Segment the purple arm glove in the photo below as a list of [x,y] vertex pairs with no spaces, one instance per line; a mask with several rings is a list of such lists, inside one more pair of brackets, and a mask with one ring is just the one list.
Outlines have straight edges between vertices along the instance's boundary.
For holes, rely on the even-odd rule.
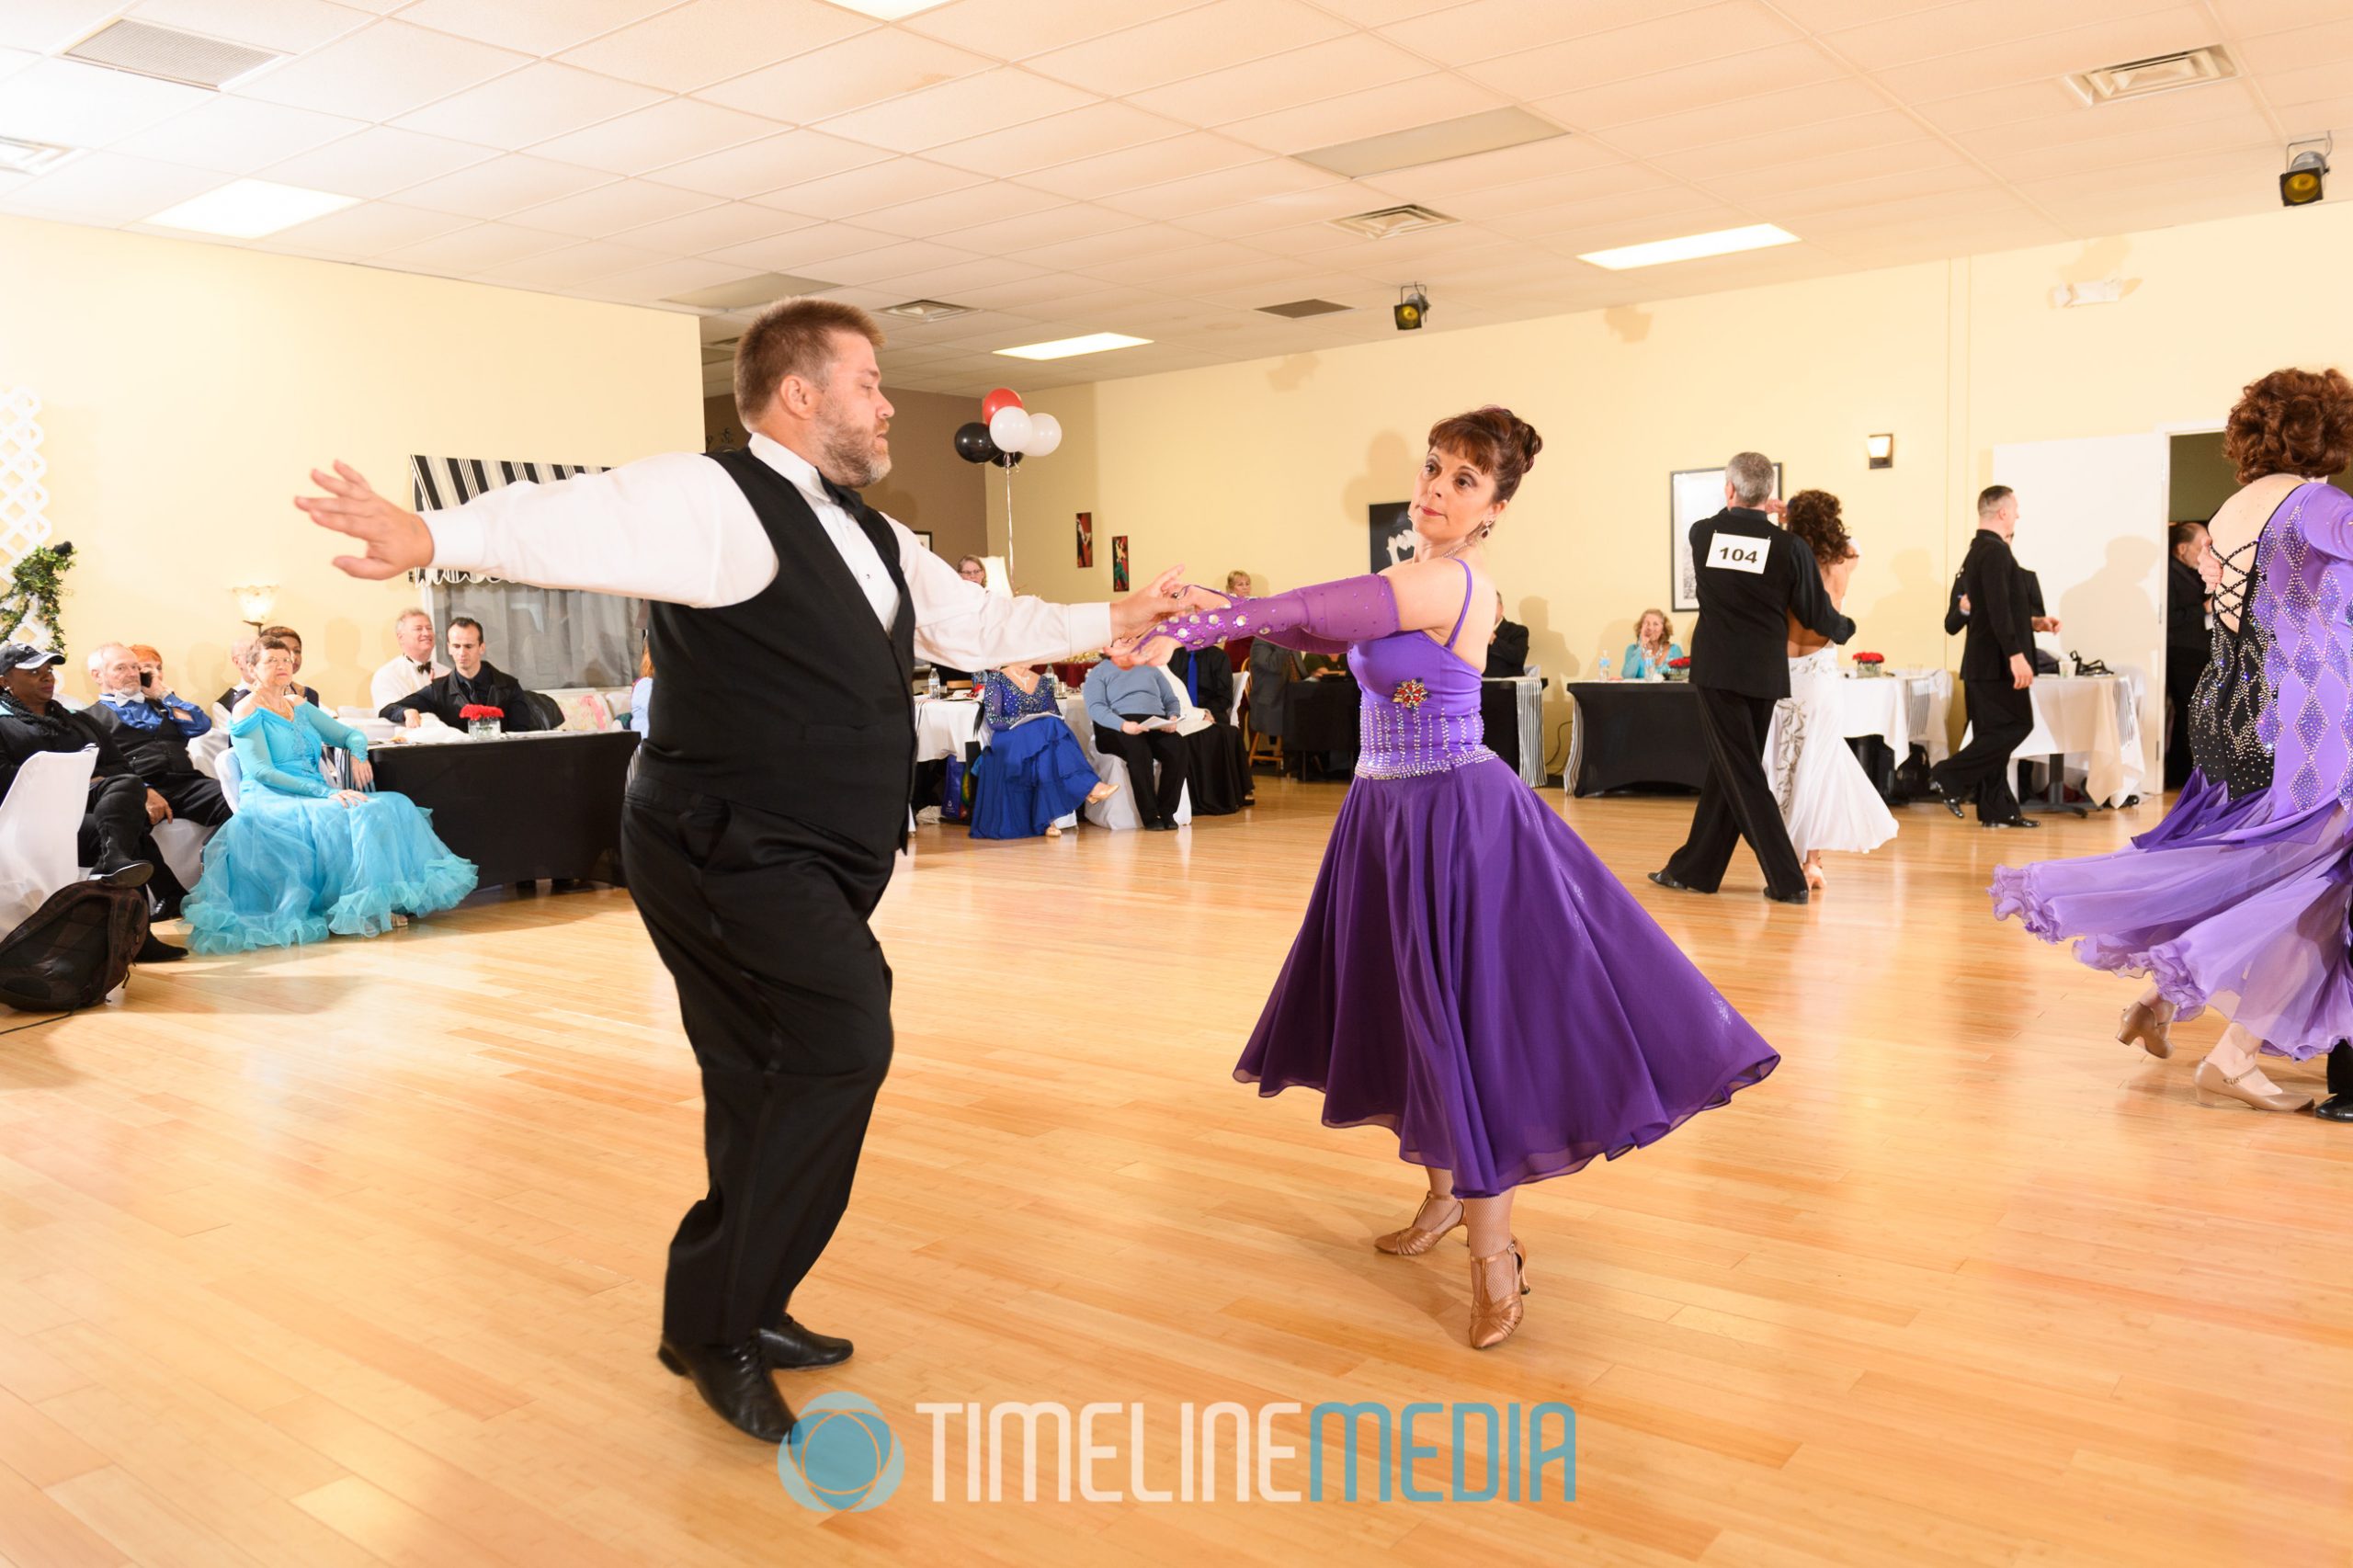
[[1224,608],[1187,614],[1159,624],[1150,636],[1166,637],[1196,652],[1233,638],[1258,637],[1300,652],[1342,655],[1354,644],[1394,633],[1400,625],[1393,588],[1383,575],[1366,574],[1259,598],[1235,598]]

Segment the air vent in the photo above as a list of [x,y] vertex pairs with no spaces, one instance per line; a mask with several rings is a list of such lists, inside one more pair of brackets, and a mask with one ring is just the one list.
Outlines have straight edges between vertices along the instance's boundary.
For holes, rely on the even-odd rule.
[[943,321],[972,313],[975,308],[930,300],[915,300],[882,309],[881,314],[924,323]]
[[1414,231],[1449,225],[1460,221],[1419,205],[1406,205],[1375,210],[1331,221],[1334,226],[1368,237],[1379,239]]
[[2218,45],[2100,68],[2063,77],[2065,84],[2087,106],[2157,94],[2235,77],[2238,70],[2227,52]]
[[74,154],[74,149],[59,145],[0,137],[0,172],[31,175],[40,174],[53,168]]
[[1263,312],[1290,319],[1298,319],[1347,312],[1352,307],[1324,300],[1310,299],[1257,308]]
[[731,311],[764,306],[777,301],[820,292],[838,286],[828,282],[780,274],[764,274],[730,283],[666,298],[665,301],[694,308]]
[[100,29],[64,52],[67,58],[142,75],[216,90],[284,57],[280,54],[140,21],[120,20]]

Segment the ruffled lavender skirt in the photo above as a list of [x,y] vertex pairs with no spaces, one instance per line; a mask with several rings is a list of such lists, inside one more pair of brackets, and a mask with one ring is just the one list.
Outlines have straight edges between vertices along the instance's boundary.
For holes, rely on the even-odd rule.
[[1435,776],[1355,781],[1338,815],[1300,935],[1234,1074],[1268,1096],[1295,1085],[1322,1090],[1327,1126],[1381,1125],[1396,1132],[1403,1160],[1451,1171],[1458,1194],[1482,1198],[1643,1146],[1768,1074],[1779,1060],[1575,835],[1506,765],[1491,757]]
[[2353,908],[2353,814],[2334,799],[2288,817],[2268,819],[2268,796],[2260,790],[2231,802],[2222,789],[2194,772],[2171,813],[2128,848],[2101,856],[1995,869],[1992,889],[1997,919],[2017,914],[2030,933],[2051,943],[2072,940],[2078,961],[2110,972],[2151,978],[2185,1019],[2211,1006],[2263,1041],[2266,1051],[2300,1060],[2326,1052],[2337,1040],[2353,1038],[2353,948],[2348,947],[2348,910]]

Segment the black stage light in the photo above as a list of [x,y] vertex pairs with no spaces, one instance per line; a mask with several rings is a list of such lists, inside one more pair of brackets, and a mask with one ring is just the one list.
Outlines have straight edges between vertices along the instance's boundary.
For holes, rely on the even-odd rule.
[[[2327,152],[2333,150],[2333,145],[2324,148],[2313,143],[2290,143],[2289,165],[2279,177],[2279,191],[2283,205],[2292,208],[2322,201],[2325,192],[2325,177],[2329,169]],[[2296,150],[2300,145],[2309,149],[2300,152]]]
[[1405,285],[1399,303],[1393,307],[1393,317],[1397,331],[1419,330],[1429,309],[1428,299],[1419,284]]

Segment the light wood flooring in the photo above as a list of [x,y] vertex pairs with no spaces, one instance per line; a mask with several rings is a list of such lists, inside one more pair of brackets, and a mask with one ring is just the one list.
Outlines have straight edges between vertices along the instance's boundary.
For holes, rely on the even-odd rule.
[[[2158,1064],[2109,1038],[2129,989],[1990,919],[1983,889],[1997,858],[2094,853],[2154,823],[2154,806],[2004,835],[1913,807],[1888,850],[1836,862],[1829,894],[1804,911],[1767,905],[1745,852],[1716,899],[1664,893],[1641,879],[1682,835],[1687,801],[1551,801],[1785,1055],[1777,1075],[1652,1149],[1522,1191],[1518,1221],[1535,1289],[1524,1330],[1495,1352],[1466,1348],[1467,1267],[1460,1235],[1417,1261],[1377,1256],[1367,1241],[1410,1213],[1418,1182],[1380,1130],[1326,1131],[1308,1093],[1263,1101],[1229,1074],[1302,908],[1340,790],[1264,781],[1257,811],[1182,832],[992,845],[926,828],[877,920],[898,974],[898,1048],[847,1223],[794,1310],[860,1346],[848,1367],[782,1379],[789,1398],[849,1389],[876,1402],[910,1451],[899,1494],[867,1514],[816,1515],[787,1499],[768,1450],[723,1428],[653,1358],[664,1243],[700,1181],[697,1089],[666,980],[623,892],[489,898],[386,938],[138,971],[128,1003],[0,1038],[0,1560],[15,1564],[458,1565],[1301,1562],[1861,1565],[2346,1563],[2353,1531],[2353,1128],[2195,1105],[2188,1074],[2216,1026],[2182,1025],[2175,1061]],[[960,1447],[937,1503],[925,1401],[1145,1403],[1154,1483],[1172,1472],[1176,1406],[1332,1400],[1568,1402],[1579,1418],[1575,1501],[1320,1504],[965,1503]],[[2318,1086],[2319,1062],[2274,1075]]]

